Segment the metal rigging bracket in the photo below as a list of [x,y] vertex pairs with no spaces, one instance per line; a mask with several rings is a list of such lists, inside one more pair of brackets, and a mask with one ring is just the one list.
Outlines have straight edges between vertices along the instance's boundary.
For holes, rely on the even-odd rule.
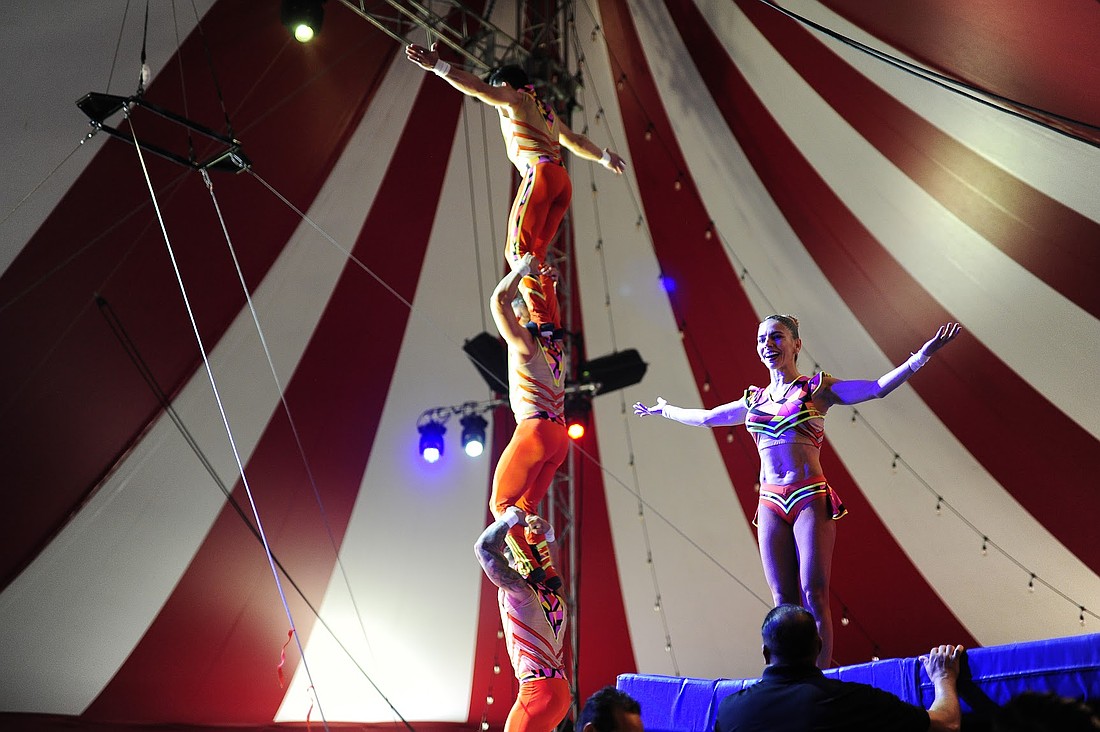
[[[180,165],[196,170],[212,170],[239,173],[250,168],[251,162],[241,151],[241,141],[228,137],[150,102],[140,94],[126,97],[104,93],[90,92],[76,102],[77,106],[88,116],[90,124],[97,131],[101,130],[112,136],[137,145],[143,149]],[[135,141],[133,135],[106,124],[109,118],[120,112],[128,115],[130,110],[136,106],[183,127],[192,132],[219,143],[221,147],[212,155],[203,160],[196,159],[193,151],[183,155],[143,141]]]

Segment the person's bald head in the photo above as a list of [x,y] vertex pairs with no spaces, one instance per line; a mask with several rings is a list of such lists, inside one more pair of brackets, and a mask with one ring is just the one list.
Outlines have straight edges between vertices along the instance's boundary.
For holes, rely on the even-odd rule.
[[765,617],[761,630],[763,645],[762,650],[767,664],[804,664],[813,665],[822,647],[814,615],[798,605],[783,604],[773,609]]

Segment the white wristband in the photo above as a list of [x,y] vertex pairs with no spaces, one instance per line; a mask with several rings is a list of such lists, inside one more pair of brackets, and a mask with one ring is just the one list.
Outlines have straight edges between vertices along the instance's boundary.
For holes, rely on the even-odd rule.
[[508,508],[501,517],[509,527],[513,527],[519,523],[522,519],[522,510],[515,506],[509,506]]
[[680,411],[680,408],[666,403],[662,407],[662,416],[668,419],[676,420],[675,413]]
[[918,352],[919,353],[913,353],[906,362],[909,368],[912,372],[916,372],[929,361],[929,357]]
[[599,162],[603,165],[607,165],[611,160],[611,154],[610,149],[606,148],[603,150],[603,154]]
[[555,536],[553,527],[550,527],[545,534],[545,540],[549,543],[555,543]]
[[452,68],[448,62],[438,59],[432,70],[435,74],[441,77],[446,77]]

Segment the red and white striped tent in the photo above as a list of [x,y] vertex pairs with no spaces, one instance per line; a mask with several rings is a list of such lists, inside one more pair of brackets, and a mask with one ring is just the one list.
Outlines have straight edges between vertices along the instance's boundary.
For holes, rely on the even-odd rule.
[[[431,466],[418,457],[416,421],[424,409],[492,398],[461,346],[488,329],[486,299],[502,272],[503,224],[514,186],[493,112],[403,60],[400,46],[339,2],[328,2],[322,33],[308,46],[289,40],[274,0],[148,4],[128,3],[41,3],[19,0],[0,12],[4,87],[0,201],[0,461],[6,473],[0,533],[0,723],[11,729],[109,729],[158,725],[269,728],[280,723],[499,728],[514,693],[493,596],[470,550],[484,524],[493,459],[511,430],[507,412],[494,414],[492,447],[478,460],[462,455],[451,420],[444,458]],[[853,378],[878,377],[948,321],[963,322],[965,334],[887,400],[829,412],[824,466],[851,513],[841,521],[832,580],[839,664],[919,654],[935,643],[987,645],[1095,632],[1100,625],[1100,482],[1100,286],[1100,5],[1091,0],[864,3],[847,0],[783,0],[789,15],[759,0],[583,0],[574,4],[567,59],[583,76],[571,125],[630,161],[623,179],[575,159],[570,261],[573,347],[593,357],[635,348],[649,366],[642,383],[595,398],[587,436],[574,447],[579,692],[584,696],[624,672],[747,678],[760,672],[758,624],[769,604],[751,524],[758,459],[743,429],[704,431],[631,416],[629,403],[659,396],[686,406],[727,402],[768,377],[753,350],[756,322],[769,312],[795,312],[802,322],[802,368]],[[252,170],[203,176],[102,133],[81,144],[89,126],[74,102],[88,92],[135,93],[143,46],[151,73],[146,99],[241,141]],[[189,145],[180,129],[135,113],[134,135]],[[512,3],[488,4],[497,26],[515,26]],[[212,143],[191,137],[200,158]]]

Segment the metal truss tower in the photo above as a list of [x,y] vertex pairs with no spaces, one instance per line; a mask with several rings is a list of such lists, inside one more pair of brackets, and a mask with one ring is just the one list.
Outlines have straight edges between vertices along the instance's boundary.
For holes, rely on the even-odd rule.
[[[556,112],[571,124],[580,77],[570,40],[574,9],[574,0],[515,0],[515,12],[510,32],[487,20],[497,0],[491,0],[483,15],[454,0],[339,0],[342,4],[403,45],[411,44],[410,31],[426,31],[432,42],[440,42],[462,58],[467,69],[480,75],[492,68],[512,63],[524,67],[542,98],[553,105]],[[579,636],[577,599],[579,550],[574,520],[578,503],[577,489],[578,453],[572,448],[566,462],[558,472],[541,510],[556,528],[559,561],[564,565],[569,615],[570,680],[574,720],[581,709],[577,683],[579,663]],[[568,212],[547,258],[559,268],[558,298],[565,331],[576,334],[573,321],[573,217]],[[584,361],[580,340],[570,336],[567,342],[569,370],[568,381],[575,382],[578,365]],[[568,397],[590,407],[592,391],[578,390]],[[567,716],[558,728],[572,726]],[[591,410],[581,409],[586,417]]]

